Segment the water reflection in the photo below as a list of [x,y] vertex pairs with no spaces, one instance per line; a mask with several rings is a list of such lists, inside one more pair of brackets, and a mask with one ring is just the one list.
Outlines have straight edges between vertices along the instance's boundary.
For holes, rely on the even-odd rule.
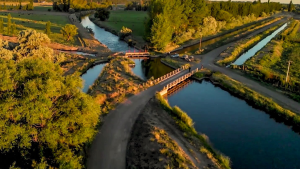
[[84,85],[83,92],[85,92],[86,93],[91,85],[93,85],[93,84],[100,74],[102,70],[106,64],[101,64],[97,65],[89,69],[88,70],[86,73],[81,76],[81,77],[84,81]]
[[142,63],[143,68],[145,71],[145,75],[147,78],[148,79],[152,77],[152,75],[155,79],[160,77],[174,70],[174,69],[171,68],[167,66],[162,63],[161,64],[160,58],[150,58],[152,59],[143,60]]
[[197,131],[204,133],[208,136],[214,147],[231,158],[232,162],[232,168],[237,169],[277,168],[284,169],[300,168],[300,135],[294,132],[287,126],[282,123],[278,123],[267,114],[250,106],[244,101],[232,96],[227,92],[218,87],[216,87],[209,82],[203,81],[202,83],[194,82],[190,84],[173,95],[168,97],[169,102],[172,106],[176,105],[188,113],[195,123],[195,127]]
[[132,59],[135,63],[135,65],[132,69],[133,73],[138,76],[142,79],[146,81],[147,79],[147,77],[145,75],[145,69],[142,65],[142,62],[146,59]]

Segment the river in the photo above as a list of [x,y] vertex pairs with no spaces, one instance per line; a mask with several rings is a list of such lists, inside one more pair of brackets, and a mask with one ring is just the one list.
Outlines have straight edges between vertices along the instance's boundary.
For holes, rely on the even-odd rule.
[[[119,37],[99,27],[92,22],[90,20],[88,16],[86,16],[81,18],[81,22],[84,27],[88,27],[92,29],[94,33],[94,37],[99,41],[107,46],[111,51],[116,52],[125,52],[129,50],[134,52],[135,48],[129,47],[127,43],[123,41],[119,40]],[[152,77],[157,78],[170,72],[174,70],[165,65],[160,62],[160,58],[156,58],[154,59],[131,59],[135,62],[135,66],[132,69],[133,73],[141,78],[141,79],[146,80]],[[83,78],[85,82],[83,91],[87,91],[90,85],[92,85],[97,78],[101,72],[104,66],[104,64],[100,64],[100,65],[95,66],[87,71],[82,77]]]
[[199,132],[206,134],[215,148],[231,158],[233,169],[293,169],[300,168],[300,135],[296,133],[289,127],[281,123],[278,123],[267,114],[250,106],[244,101],[233,96],[220,88],[215,86],[209,82],[205,81],[200,83],[195,81],[167,98],[171,106],[177,105],[191,117],[195,123],[195,129]]
[[260,50],[269,42],[273,39],[276,35],[287,27],[287,23],[286,23],[283,25],[271,34],[262,40],[249,50],[241,55],[233,64],[237,65],[241,65],[245,62],[250,58],[253,56]]

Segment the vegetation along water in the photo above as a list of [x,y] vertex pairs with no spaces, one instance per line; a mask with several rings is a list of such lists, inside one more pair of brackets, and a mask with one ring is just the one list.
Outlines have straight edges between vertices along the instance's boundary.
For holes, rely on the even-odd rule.
[[172,95],[168,96],[168,100],[171,106],[177,105],[193,119],[195,128],[199,132],[205,133],[209,138],[214,147],[229,156],[232,162],[232,168],[236,169],[279,168],[300,168],[300,163],[298,159],[300,155],[300,147],[298,143],[300,142],[300,135],[284,124],[278,122],[267,114],[250,106],[246,102],[231,95],[227,92],[207,81],[200,82],[194,82]]

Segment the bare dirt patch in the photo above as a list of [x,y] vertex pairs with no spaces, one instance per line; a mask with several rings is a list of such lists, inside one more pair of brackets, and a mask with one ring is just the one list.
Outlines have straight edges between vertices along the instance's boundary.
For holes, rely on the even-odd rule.
[[[150,100],[142,111],[133,128],[132,135],[127,147],[127,168],[131,169],[134,168],[157,168],[155,169],[165,168],[218,168],[206,155],[201,153],[199,149],[193,145],[200,144],[197,140],[190,142],[186,139],[183,132],[179,130],[174,120],[162,109],[157,101],[153,98]],[[164,141],[160,141],[162,136]],[[172,147],[169,145],[176,145]]]

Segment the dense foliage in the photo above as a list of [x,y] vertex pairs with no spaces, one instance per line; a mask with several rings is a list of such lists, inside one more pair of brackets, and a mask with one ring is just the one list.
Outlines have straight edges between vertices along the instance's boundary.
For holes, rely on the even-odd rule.
[[66,24],[61,30],[61,34],[62,33],[64,38],[68,41],[73,40],[73,37],[78,34],[77,29],[78,28],[74,25],[70,24]]
[[110,11],[108,9],[104,8],[101,8],[97,10],[95,14],[94,13],[95,18],[98,18],[102,21],[104,21],[108,19],[110,14]]
[[58,0],[54,2],[53,3],[53,10],[59,11],[63,11],[68,12],[70,8],[74,9],[76,11],[88,10],[102,8],[112,8],[112,2],[110,1],[106,1],[99,4],[98,1],[94,1],[76,0],[71,0],[73,1],[67,0]]
[[53,50],[41,45],[50,41],[47,35],[30,30],[20,32],[18,39],[20,45],[11,50],[7,42],[0,41],[0,81],[0,139],[0,168],[9,168],[14,163],[14,167],[29,168],[83,168],[82,155],[80,155],[84,144],[92,139],[96,131],[95,128],[98,122],[98,117],[100,112],[99,107],[92,98],[81,91],[82,81],[78,75],[63,76],[63,72],[58,63],[63,60],[63,55],[53,55]]
[[125,5],[125,10],[133,10],[135,9],[137,11],[147,11],[149,8],[149,1],[145,1],[145,2],[142,0],[138,1],[128,1]]
[[123,26],[119,33],[119,34],[120,39],[124,39],[127,35],[128,36],[132,34],[132,30],[128,28]]
[[272,2],[268,3],[230,2],[212,2],[208,3],[204,0],[152,0],[150,2],[149,19],[146,28],[146,40],[150,41],[156,49],[161,50],[171,43],[179,44],[190,39],[214,34],[223,29],[230,29],[256,20],[260,16],[266,16],[270,13],[281,9],[281,4]]

